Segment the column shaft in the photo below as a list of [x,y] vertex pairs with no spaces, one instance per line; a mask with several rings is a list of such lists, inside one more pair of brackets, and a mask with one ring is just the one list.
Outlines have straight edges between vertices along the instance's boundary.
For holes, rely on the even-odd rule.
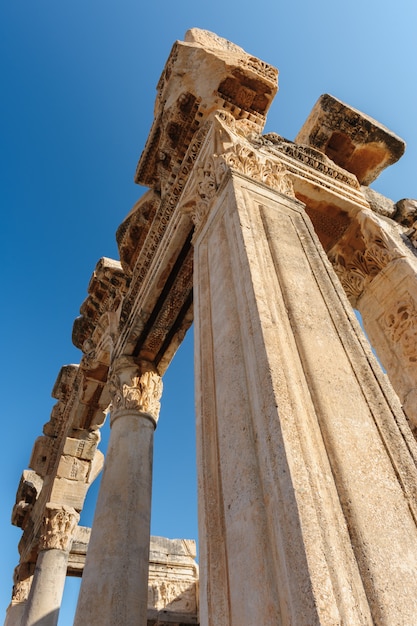
[[66,577],[68,558],[68,553],[58,549],[50,549],[39,552],[31,589],[27,603],[27,607],[22,624],[25,626],[56,626],[58,619]]
[[[155,421],[134,395],[137,391],[146,405],[145,391],[139,382],[119,385],[121,392],[116,392],[113,402],[114,410],[111,417],[111,432],[86,560],[74,625],[82,626],[119,626],[132,625],[147,626],[147,608],[152,476],[153,441]],[[115,408],[124,393],[123,408]]]

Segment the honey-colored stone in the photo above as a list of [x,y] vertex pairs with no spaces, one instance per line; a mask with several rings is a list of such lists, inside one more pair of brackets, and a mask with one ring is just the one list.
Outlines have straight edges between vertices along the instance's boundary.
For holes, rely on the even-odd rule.
[[[298,625],[351,626],[414,624],[417,611],[417,445],[409,425],[417,434],[417,309],[416,274],[417,223],[413,201],[395,203],[366,187],[381,170],[401,156],[405,144],[380,124],[330,96],[322,96],[294,143],[275,133],[260,134],[270,102],[277,89],[277,70],[215,34],[193,28],[174,47],[159,82],[154,121],[137,169],[136,181],[151,187],[123,221],[117,233],[121,262],[102,258],[96,267],[74,331],[74,341],[82,350],[81,366],[66,366],[60,372],[52,394],[58,399],[30,461],[40,481],[35,489],[20,487],[13,518],[24,530],[20,544],[21,566],[37,561],[46,581],[57,567],[62,585],[62,540],[68,506],[78,511],[102,464],[97,432],[110,405],[111,438],[85,566],[87,531],[75,532],[67,572],[83,576],[76,625],[196,623],[198,608],[201,626]],[[162,376],[195,315],[197,433],[201,579],[198,603],[195,547],[189,542],[149,537],[153,429],[158,421]],[[396,393],[373,356],[350,305],[357,307]],[[52,508],[61,511],[61,525],[45,527],[45,513]],[[39,598],[33,591],[24,611],[34,616]]]
[[405,144],[401,139],[382,125],[363,113],[345,104],[328,93],[320,97],[296,138],[296,142],[312,146],[323,152],[340,166],[356,175],[361,184],[368,185],[378,176],[383,169],[397,161],[404,154]]

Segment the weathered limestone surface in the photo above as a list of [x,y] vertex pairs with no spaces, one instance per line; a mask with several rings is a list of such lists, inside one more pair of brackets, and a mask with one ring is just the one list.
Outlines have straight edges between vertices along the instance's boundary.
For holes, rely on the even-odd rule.
[[[200,618],[202,626],[304,625],[415,624],[417,589],[417,445],[409,426],[417,433],[417,381],[416,202],[411,200],[392,201],[366,187],[382,170],[401,156],[405,143],[379,123],[333,97],[322,95],[294,143],[274,133],[261,136],[269,105],[277,90],[277,70],[214,34],[192,28],[183,41],[175,43],[158,85],[154,122],[136,171],[136,182],[150,187],[116,231],[121,262],[103,258],[97,264],[73,330],[73,341],[83,352],[80,365],[62,368],[53,392],[57,401],[43,435],[35,443],[30,465],[19,487],[13,519],[23,530],[14,596],[8,617],[23,607],[36,559],[43,566],[50,558],[42,548],[42,521],[49,505],[81,509],[88,487],[101,469],[98,432],[111,401],[111,436],[77,611],[76,625],[196,623],[196,571],[189,543],[149,540],[149,527],[153,431],[158,418],[161,377],[196,314],[196,379],[201,567]],[[67,570],[80,575],[87,537],[77,530]],[[395,393],[371,353],[347,299],[361,312],[365,327],[395,389]],[[148,589],[148,550],[152,550]]]
[[[201,624],[341,624],[397,623],[399,614],[403,622],[411,625],[417,610],[413,578],[417,569],[416,533],[416,447],[398,402],[376,366],[302,206],[290,195],[288,177],[277,159],[251,150],[248,142],[236,136],[231,119],[215,123],[202,150],[196,209],[195,262],[195,299],[200,506],[201,595],[200,616]],[[275,170],[277,175],[269,186],[264,174]]]
[[196,546],[194,541],[178,539],[172,540],[160,537],[151,537],[149,563],[148,600],[148,624],[160,624],[166,622],[171,623],[175,621],[179,623],[189,624],[198,623],[198,567],[195,560],[196,554]]
[[297,143],[306,144],[316,148],[331,158],[334,162],[355,175],[361,184],[370,184],[380,173],[384,168],[396,162],[404,154],[405,144],[400,138],[379,123],[330,95],[326,94],[320,97],[296,138]]
[[73,508],[48,505],[43,521],[39,544],[39,551],[33,578],[21,623],[26,626],[56,626],[60,609],[67,571],[67,565],[75,528],[80,517]]
[[111,431],[106,460],[83,577],[77,611],[74,623],[83,626],[87,615],[90,626],[101,624],[146,624],[147,614],[148,562],[150,535],[150,510],[152,478],[153,435],[159,413],[159,402],[162,391],[161,379],[148,362],[137,365],[131,358],[123,357],[113,363],[111,381],[112,390]]
[[[162,537],[151,536],[150,541],[147,609],[147,626],[170,624],[198,624],[198,566],[195,560],[196,556],[196,546],[195,541],[182,539],[169,539]],[[92,529],[78,526],[75,532],[68,563],[68,575],[82,577],[86,554]]]

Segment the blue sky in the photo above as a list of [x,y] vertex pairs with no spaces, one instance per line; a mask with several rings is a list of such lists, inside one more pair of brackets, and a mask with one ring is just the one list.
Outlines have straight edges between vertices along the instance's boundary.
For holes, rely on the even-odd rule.
[[[10,525],[10,514],[21,472],[28,466],[32,445],[48,418],[54,402],[49,395],[61,365],[80,361],[80,354],[71,344],[72,324],[86,295],[88,281],[98,259],[103,256],[118,258],[115,230],[144,190],[133,183],[133,174],[151,125],[156,85],[173,43],[193,26],[212,30],[280,69],[280,90],[269,113],[267,129],[293,140],[319,95],[327,92],[370,115],[404,138],[408,145],[404,158],[381,175],[372,187],[395,200],[405,197],[417,197],[417,37],[417,4],[412,0],[372,0],[262,1],[249,5],[235,0],[200,3],[183,0],[148,3],[125,0],[73,0],[69,2],[45,0],[17,0],[0,6],[0,61],[2,92],[0,103],[0,168],[2,301],[1,316],[1,361],[3,450],[0,459],[2,475],[0,597],[1,620],[10,599],[13,569],[18,561],[17,543],[22,532]],[[162,411],[156,435],[152,533],[173,537],[197,538],[196,492],[193,399],[192,330],[166,376]],[[76,586],[68,586],[59,625],[70,626]],[[91,490],[82,523],[91,524],[94,494]]]

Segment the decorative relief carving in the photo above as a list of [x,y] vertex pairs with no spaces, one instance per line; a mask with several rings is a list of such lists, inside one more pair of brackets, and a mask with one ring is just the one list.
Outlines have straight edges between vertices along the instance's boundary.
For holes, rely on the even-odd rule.
[[208,132],[211,124],[207,124],[198,129],[191,141],[179,171],[173,181],[169,196],[165,197],[150,228],[143,246],[137,259],[134,274],[130,288],[124,300],[120,316],[120,331],[130,326],[127,323],[133,307],[138,299],[138,295],[148,273],[150,265],[162,240],[179,200]]
[[107,313],[115,313],[118,309],[127,290],[129,280],[122,268],[120,262],[103,257],[98,262],[91,278],[88,289],[88,296],[81,306],[80,310],[81,316],[74,321],[72,339],[75,346],[84,351],[91,352],[91,339],[100,320],[103,321],[103,315]]
[[12,602],[17,604],[26,601],[28,598],[30,590],[33,577],[29,577],[20,581],[16,581],[13,586],[12,597]]
[[210,157],[203,166],[199,167],[197,173],[197,193],[199,198],[196,202],[192,214],[192,218],[197,228],[205,221],[208,211],[210,202],[219,188],[228,170],[231,169],[250,178],[255,181],[260,182],[279,192],[295,198],[292,182],[285,167],[282,163],[264,157],[249,147],[240,142],[234,144],[230,150],[222,154]]
[[403,297],[393,302],[389,310],[385,312],[379,321],[392,343],[399,346],[405,358],[410,362],[417,363],[417,308],[414,300],[408,292]]
[[324,154],[311,147],[295,143],[286,139],[275,133],[270,133],[258,138],[266,148],[285,154],[293,159],[300,162],[332,179],[336,180],[353,188],[359,189],[359,184],[355,176],[351,175],[339,167]]
[[273,66],[268,64],[257,58],[252,56],[249,56],[239,60],[239,64],[245,67],[249,67],[251,69],[255,71],[262,76],[267,78],[275,84],[278,79],[278,70]]
[[192,614],[196,612],[197,605],[196,598],[196,583],[188,580],[174,580],[153,581],[149,581],[148,592],[148,605],[158,610],[168,610]]
[[43,550],[56,549],[64,551],[69,551],[71,546],[74,531],[79,521],[79,515],[73,508],[64,506],[58,507],[54,507],[49,505],[46,507],[39,542],[39,551]]
[[359,223],[361,238],[361,248],[352,250],[343,239],[330,250],[328,256],[352,305],[354,307],[367,286],[375,277],[382,270],[392,261],[403,256],[400,250],[389,240],[377,218],[372,215],[368,215],[369,211],[361,211],[356,218]]
[[112,421],[123,411],[136,411],[145,414],[156,424],[159,415],[160,405],[160,400],[162,393],[162,382],[161,378],[150,363],[143,361],[137,363],[130,357],[120,357],[114,364],[110,380],[110,385],[112,392],[112,403],[110,408]]

